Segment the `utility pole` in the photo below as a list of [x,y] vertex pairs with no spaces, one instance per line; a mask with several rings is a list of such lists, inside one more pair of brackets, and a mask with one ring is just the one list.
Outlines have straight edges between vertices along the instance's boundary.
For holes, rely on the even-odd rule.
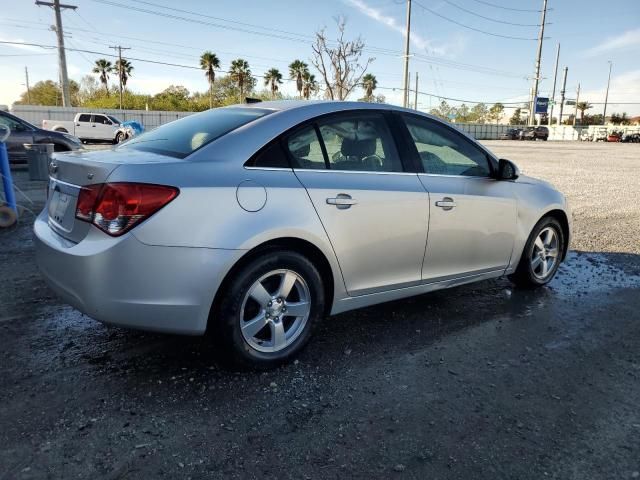
[[547,5],[547,0],[543,0],[542,20],[541,21],[536,62],[535,69],[535,73],[533,81],[532,97],[530,103],[531,104],[529,120],[529,125],[535,125],[535,106],[538,93],[538,89],[540,77],[541,59],[546,17]]
[[606,92],[604,107],[603,114],[603,125],[606,125],[606,113],[608,100],[608,96],[610,83],[612,66],[612,62],[608,60],[609,66],[609,72],[607,85]]
[[30,89],[28,71],[28,69],[25,65],[25,79],[26,83],[25,83],[27,91],[27,102],[30,106],[31,103],[30,96]]
[[415,82],[415,86],[414,105],[414,109],[417,110],[418,110],[418,73],[416,70]]
[[548,116],[548,125],[551,126],[552,122],[554,105],[555,101],[556,86],[557,80],[557,74],[559,61],[560,49],[560,42],[557,45],[557,51],[555,64],[554,71],[554,76],[551,102],[550,112]]
[[563,78],[563,83],[561,92],[560,113],[559,111],[558,125],[562,125],[562,121],[563,109],[565,100],[566,86],[568,70],[568,67],[564,67]]
[[404,61],[403,84],[404,95],[403,98],[403,107],[408,107],[409,95],[409,66],[410,44],[410,32],[411,10],[411,0],[407,0],[406,34],[405,42]]
[[577,115],[579,99],[580,91],[580,83],[578,83],[576,97],[574,113],[573,126],[577,125],[576,124]]
[[65,4],[60,4],[60,0],[54,0],[51,2],[36,0],[35,4],[39,6],[48,6],[53,8],[55,12],[57,42],[58,46],[58,55],[60,75],[62,87],[62,97],[63,107],[71,107],[69,83],[67,71],[66,58],[63,29],[62,25],[61,10],[68,9],[76,10],[77,6]]
[[122,49],[127,50],[131,47],[124,47],[117,45],[119,46],[110,46],[109,48],[117,49],[119,61],[118,65],[117,72],[119,80],[119,109],[122,110],[123,100],[123,95],[122,72]]

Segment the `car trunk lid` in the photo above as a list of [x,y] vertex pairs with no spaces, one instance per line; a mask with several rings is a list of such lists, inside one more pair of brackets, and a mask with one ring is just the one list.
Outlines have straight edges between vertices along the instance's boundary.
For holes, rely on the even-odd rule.
[[113,172],[120,166],[124,164],[147,164],[151,165],[173,161],[170,157],[148,152],[115,149],[91,152],[81,151],[55,155],[49,166],[49,185],[47,203],[48,217],[51,228],[65,238],[75,243],[80,242],[87,234],[91,227],[90,223],[79,220],[75,217],[78,198],[81,188],[89,185],[105,183]]

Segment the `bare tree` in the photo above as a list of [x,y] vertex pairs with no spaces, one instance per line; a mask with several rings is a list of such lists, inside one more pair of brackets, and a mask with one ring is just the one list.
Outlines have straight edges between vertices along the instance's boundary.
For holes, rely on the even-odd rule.
[[315,42],[312,46],[314,56],[311,62],[319,71],[326,86],[325,97],[334,100],[345,100],[355,87],[361,84],[361,79],[366,72],[368,67],[374,58],[367,58],[365,62],[361,63],[361,59],[365,45],[360,36],[353,40],[345,40],[345,34],[346,20],[341,17],[336,19],[338,30],[338,36],[335,42],[328,41],[325,32],[324,28],[317,32]]

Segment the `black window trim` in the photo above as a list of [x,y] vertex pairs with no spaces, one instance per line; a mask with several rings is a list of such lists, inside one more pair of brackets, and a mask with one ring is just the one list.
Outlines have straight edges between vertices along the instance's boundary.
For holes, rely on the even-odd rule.
[[490,171],[489,177],[481,176],[475,177],[471,176],[445,175],[450,176],[468,178],[496,178],[498,170],[498,161],[496,157],[483,147],[476,142],[468,138],[464,133],[457,129],[440,120],[414,113],[401,111],[403,112],[394,112],[399,118],[400,123],[406,132],[405,141],[409,140],[408,150],[407,153],[411,155],[419,173],[430,175],[442,175],[440,174],[434,174],[424,171],[417,149],[404,119],[404,117],[411,117],[438,125],[458,135],[463,141],[482,152],[488,160]]

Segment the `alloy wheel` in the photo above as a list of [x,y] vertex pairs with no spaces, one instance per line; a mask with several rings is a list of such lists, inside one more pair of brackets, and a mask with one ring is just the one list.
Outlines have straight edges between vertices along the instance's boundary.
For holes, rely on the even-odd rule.
[[253,283],[245,295],[240,312],[240,327],[243,338],[254,349],[261,352],[278,352],[292,344],[302,333],[309,318],[311,307],[311,296],[309,287],[301,275],[291,270],[283,269],[268,272]]
[[553,273],[555,267],[558,261],[559,253],[559,236],[553,227],[545,227],[538,235],[534,244],[530,260],[531,269],[534,276],[539,280],[545,280],[549,275]]

